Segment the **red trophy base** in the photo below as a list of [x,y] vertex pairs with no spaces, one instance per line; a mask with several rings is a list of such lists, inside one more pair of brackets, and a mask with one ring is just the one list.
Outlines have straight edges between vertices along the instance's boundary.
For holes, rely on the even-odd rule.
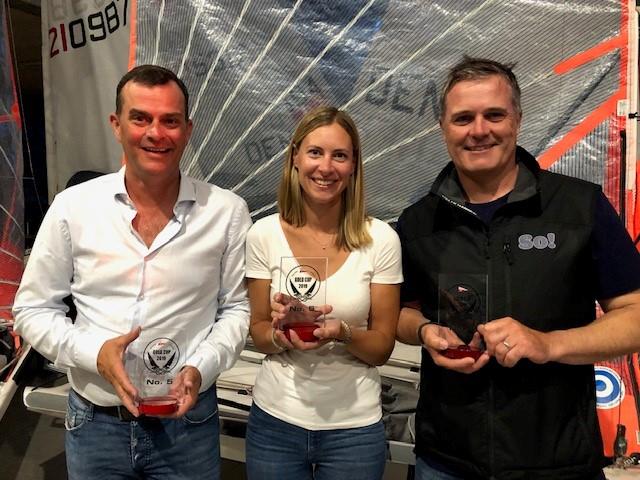
[[172,396],[159,396],[155,397],[150,397],[142,398],[139,402],[138,409],[141,414],[152,416],[155,415],[170,415],[178,410],[177,399]]
[[319,328],[318,324],[310,322],[300,322],[298,323],[292,323],[283,325],[283,331],[288,340],[291,341],[290,330],[294,330],[298,336],[302,341],[309,342],[315,342],[319,340],[318,338],[313,335],[315,329]]
[[448,348],[441,352],[445,357],[452,359],[460,359],[470,357],[476,360],[482,355],[483,351],[479,349],[466,345],[461,345],[452,348]]

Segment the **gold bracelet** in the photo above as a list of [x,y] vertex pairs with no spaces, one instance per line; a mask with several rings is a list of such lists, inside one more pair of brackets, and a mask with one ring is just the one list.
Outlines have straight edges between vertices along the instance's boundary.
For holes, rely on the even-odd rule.
[[280,353],[284,351],[286,349],[285,348],[278,344],[276,340],[275,334],[276,332],[275,328],[272,327],[271,336],[271,341],[274,347],[278,350],[277,353]]
[[340,321],[341,325],[341,330],[344,331],[344,339],[342,339],[338,340],[342,343],[347,344],[351,343],[352,339],[352,331],[350,325],[348,324],[343,320]]
[[425,326],[430,324],[432,322],[428,320],[425,320],[427,321],[421,323],[417,328],[416,332],[417,334],[418,344],[422,346],[426,346],[423,341],[422,332]]

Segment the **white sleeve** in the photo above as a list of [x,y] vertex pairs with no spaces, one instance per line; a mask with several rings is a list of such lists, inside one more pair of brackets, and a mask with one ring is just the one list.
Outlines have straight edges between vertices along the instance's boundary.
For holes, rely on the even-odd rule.
[[374,272],[370,283],[389,284],[398,284],[403,282],[401,255],[401,248],[399,238],[396,232],[388,225],[380,221],[375,222],[379,224],[371,232],[373,237],[375,259],[374,266]]
[[266,219],[256,223],[249,231],[247,235],[246,248],[246,263],[247,261],[246,275],[248,278],[267,279],[272,279],[269,260],[268,237],[269,233],[266,228]]
[[15,331],[20,335],[39,352],[60,368],[74,367],[97,373],[97,355],[103,343],[111,337],[106,333],[98,333],[76,325],[66,316],[68,308],[62,300],[70,294],[73,270],[72,244],[67,221],[65,202],[56,197],[48,211],[37,234],[21,283],[15,298],[13,309]]
[[218,309],[216,313],[215,321],[210,332],[191,357],[186,360],[186,364],[196,366],[202,375],[203,385],[210,386],[222,372],[231,368],[238,358],[245,344],[249,328],[249,305],[245,277],[245,240],[246,234],[251,225],[251,220],[247,206],[244,201],[239,201],[236,205],[228,231],[227,246],[221,260],[221,269],[220,284],[218,296]]

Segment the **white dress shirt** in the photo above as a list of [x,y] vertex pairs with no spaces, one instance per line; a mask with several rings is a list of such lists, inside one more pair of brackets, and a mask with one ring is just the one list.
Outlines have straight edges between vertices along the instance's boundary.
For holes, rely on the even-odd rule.
[[[107,406],[121,404],[113,388],[97,371],[98,352],[106,340],[126,333],[134,328],[180,330],[186,339],[186,364],[197,367],[202,376],[201,392],[210,387],[222,371],[231,368],[244,346],[249,326],[249,309],[244,279],[245,269],[244,240],[251,223],[246,203],[238,196],[226,190],[182,175],[173,217],[148,248],[132,226],[136,210],[126,191],[123,167],[119,172],[103,176],[65,190],[56,196],[40,227],[14,303],[15,331],[57,366],[68,369],[69,380],[75,391],[96,404]],[[78,311],[75,323],[66,315],[68,309],[62,301],[71,293]]]

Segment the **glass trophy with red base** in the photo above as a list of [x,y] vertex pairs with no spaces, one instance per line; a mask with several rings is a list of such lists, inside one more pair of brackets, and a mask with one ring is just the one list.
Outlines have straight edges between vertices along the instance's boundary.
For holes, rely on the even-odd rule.
[[477,330],[478,325],[487,322],[488,275],[482,274],[462,274],[440,273],[439,281],[438,323],[442,326],[450,328],[463,343],[459,345],[454,345],[441,352],[446,357],[456,359],[470,357],[476,360],[484,353],[484,347],[481,343],[477,345],[471,345],[474,334]]
[[289,300],[286,306],[287,310],[285,316],[279,323],[279,327],[290,341],[292,329],[303,342],[314,342],[318,340],[313,334],[314,330],[324,325],[324,314],[316,308],[326,304],[326,288],[328,264],[328,257],[281,257],[280,291],[288,296]]
[[176,377],[185,363],[185,335],[181,332],[169,331],[162,329],[147,329],[143,328],[139,337],[129,345],[125,359],[125,367],[131,380],[138,390],[138,409],[141,414],[149,416],[157,416],[174,414],[178,408],[178,398],[172,394],[172,385]]

